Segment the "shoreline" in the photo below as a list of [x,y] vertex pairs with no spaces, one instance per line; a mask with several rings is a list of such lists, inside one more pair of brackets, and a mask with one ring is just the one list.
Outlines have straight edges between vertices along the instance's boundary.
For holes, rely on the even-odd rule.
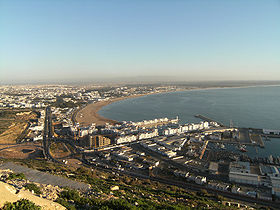
[[98,126],[104,125],[107,123],[116,124],[120,122],[118,121],[106,118],[98,114],[99,110],[103,107],[115,102],[131,98],[135,98],[144,96],[149,95],[163,93],[168,93],[166,92],[158,92],[160,93],[142,94],[129,96],[114,98],[104,101],[99,101],[95,103],[91,103],[86,105],[85,107],[78,111],[76,115],[75,120],[77,122],[82,126],[88,126],[94,123]]
[[177,92],[189,91],[204,90],[226,89],[245,88],[264,87],[279,86],[280,86],[280,85],[253,85],[251,86],[247,86],[225,87],[198,87],[182,89],[178,89],[173,91],[166,91],[151,93],[145,94],[141,94],[129,96],[114,98],[104,101],[99,101],[95,103],[92,103],[88,104],[83,108],[76,113],[75,120],[77,123],[78,121],[81,126],[88,126],[92,124],[92,123],[96,123],[97,126],[104,125],[107,123],[116,124],[120,122],[112,119],[109,119],[104,117],[97,113],[103,108],[101,107],[103,107],[115,102],[131,98],[136,98],[144,96],[151,95],[166,93]]

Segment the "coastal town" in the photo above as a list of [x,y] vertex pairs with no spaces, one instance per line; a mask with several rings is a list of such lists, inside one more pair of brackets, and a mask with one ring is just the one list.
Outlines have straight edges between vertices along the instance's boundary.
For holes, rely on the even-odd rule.
[[[253,158],[247,155],[248,148],[254,148],[254,150],[265,147],[265,141],[280,136],[280,131],[276,130],[245,128],[240,128],[233,125],[228,126],[202,115],[198,113],[195,117],[202,120],[198,123],[188,122],[181,122],[179,115],[171,119],[165,117],[154,119],[147,119],[138,122],[130,121],[124,121],[120,122],[100,116],[98,112],[102,107],[116,101],[140,96],[193,89],[174,85],[153,85],[101,86],[37,85],[39,86],[0,86],[0,93],[0,142],[0,158],[5,159],[41,159],[68,167],[78,168],[82,166],[88,168],[135,178],[155,181],[196,191],[201,189],[233,199],[223,203],[224,206],[234,206],[242,208],[257,208],[264,205],[277,206],[280,200],[280,157]],[[53,201],[58,198],[63,186],[34,182],[43,189],[42,197]],[[7,184],[11,184],[20,189],[30,183],[26,181],[11,182],[8,178],[13,169],[6,163],[2,163],[2,178]],[[119,186],[112,186],[111,191],[118,191]],[[96,194],[96,189],[90,188],[86,190]],[[16,168],[18,172],[25,170]]]
[[196,210],[280,210],[280,58],[280,7],[279,0],[254,1],[187,0],[143,0],[139,1],[117,0],[111,1],[89,0],[84,1],[74,0],[45,1],[27,0],[0,0],[0,210]]

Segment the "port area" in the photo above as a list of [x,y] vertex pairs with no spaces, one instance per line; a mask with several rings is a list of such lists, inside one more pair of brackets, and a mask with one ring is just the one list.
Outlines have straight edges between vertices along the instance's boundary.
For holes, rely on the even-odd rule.
[[[222,139],[216,140],[209,140],[209,142],[220,143],[221,143],[221,140],[225,143],[234,144],[253,146],[258,146],[262,148],[264,147],[263,136],[267,139],[270,137],[271,138],[279,138],[280,136],[280,135],[270,134],[265,135],[263,132],[263,129],[248,128],[236,128],[237,129],[238,129],[238,134],[239,135],[234,138],[231,137],[233,136],[224,136],[220,138]],[[226,126],[222,123],[210,118],[200,114],[196,114],[195,117],[203,120],[209,122],[214,122],[221,127],[216,131],[221,132],[231,131],[235,129],[235,128],[229,127]]]
[[[217,143],[232,144],[243,145],[254,146],[258,146],[262,148],[264,147],[263,136],[263,135],[260,129],[242,128],[236,128],[234,129],[238,129],[238,136],[235,138],[234,139],[231,135],[230,137],[225,135],[220,138],[222,139],[210,139],[209,142]],[[222,127],[224,128],[220,128],[218,129],[222,132],[228,131],[235,128]]]

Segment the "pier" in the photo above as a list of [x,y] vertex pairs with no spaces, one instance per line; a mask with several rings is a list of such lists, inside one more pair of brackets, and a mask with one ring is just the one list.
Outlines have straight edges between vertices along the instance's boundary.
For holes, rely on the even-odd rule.
[[222,127],[225,127],[224,124],[221,123],[217,121],[212,119],[200,114],[196,114],[198,115],[195,115],[195,117],[203,120],[209,122],[215,122]]
[[250,134],[250,138],[252,142],[254,142],[260,146],[262,148],[264,148],[264,143],[261,135],[257,134]]
[[268,138],[280,138],[280,135],[274,134],[263,134],[263,137]]

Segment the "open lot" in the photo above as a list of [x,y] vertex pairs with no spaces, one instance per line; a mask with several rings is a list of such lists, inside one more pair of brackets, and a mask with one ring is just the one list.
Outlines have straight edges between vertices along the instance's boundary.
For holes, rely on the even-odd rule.
[[8,159],[12,158],[19,159],[29,159],[42,158],[43,156],[43,150],[40,146],[28,144],[24,143],[26,144],[10,145],[1,145],[0,148],[0,157],[4,158],[8,158]]
[[30,111],[18,111],[7,109],[9,110],[0,110],[0,144],[15,144],[18,137],[19,138],[23,132],[24,132],[28,125],[28,121],[31,119],[35,119],[36,118],[36,114],[34,112]]

